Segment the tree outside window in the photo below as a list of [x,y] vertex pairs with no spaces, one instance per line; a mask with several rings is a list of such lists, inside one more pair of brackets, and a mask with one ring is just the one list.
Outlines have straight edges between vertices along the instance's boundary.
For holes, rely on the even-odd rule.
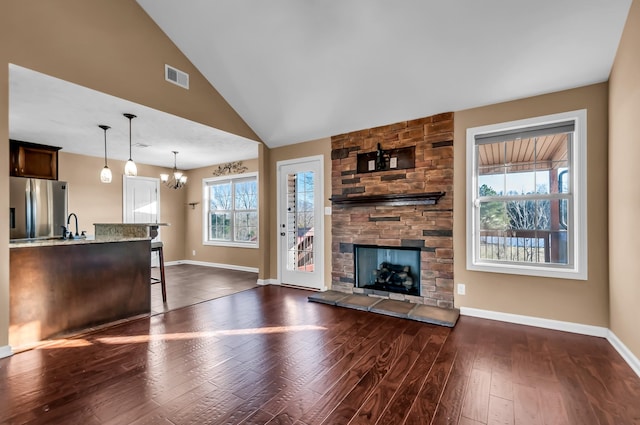
[[467,130],[467,146],[470,151],[472,183],[469,187],[469,238],[467,268],[474,270],[584,279],[586,275],[586,244],[580,243],[586,236],[586,215],[584,210],[586,195],[586,111],[569,113],[471,129]]
[[205,242],[226,242],[257,245],[258,237],[258,200],[257,177],[248,177],[205,180],[206,194],[207,216]]

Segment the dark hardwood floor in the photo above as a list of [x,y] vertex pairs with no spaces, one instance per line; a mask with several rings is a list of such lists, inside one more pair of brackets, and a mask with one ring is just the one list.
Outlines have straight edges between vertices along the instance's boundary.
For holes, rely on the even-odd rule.
[[0,423],[15,424],[348,424],[640,424],[640,380],[604,339],[466,317],[462,317],[454,330],[365,312],[307,302],[308,291],[270,286],[256,288],[112,327],[73,339],[64,340],[0,360]]
[[[233,294],[248,289],[257,287],[258,273],[186,264],[180,264],[165,267],[167,298],[167,302],[163,302],[162,298],[161,287],[159,283],[153,284],[151,288],[151,313],[156,314],[199,303],[205,301]],[[160,269],[155,267],[151,271],[152,278],[160,278]]]

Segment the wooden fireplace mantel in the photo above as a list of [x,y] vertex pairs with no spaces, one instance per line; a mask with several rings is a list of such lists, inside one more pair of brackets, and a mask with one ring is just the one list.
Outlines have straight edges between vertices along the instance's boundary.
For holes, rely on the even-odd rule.
[[329,199],[334,205],[357,206],[368,206],[372,205],[381,206],[396,206],[419,205],[431,205],[436,204],[445,194],[445,192],[426,192],[428,193],[410,194],[398,194],[372,195],[350,196],[334,196]]

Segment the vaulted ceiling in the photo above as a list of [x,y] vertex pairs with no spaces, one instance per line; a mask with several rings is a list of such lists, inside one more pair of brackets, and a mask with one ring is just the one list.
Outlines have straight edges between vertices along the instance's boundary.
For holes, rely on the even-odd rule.
[[[136,0],[150,16],[264,142],[271,148],[387,124],[607,81],[632,0],[345,0],[335,1],[307,0]],[[127,122],[119,112],[126,111],[145,117],[133,122],[134,156],[142,162],[171,168],[173,161],[172,150],[179,150],[178,166],[186,170],[217,163],[257,157],[257,144],[252,141],[15,66],[10,67],[10,138],[62,146],[65,152],[103,156],[102,132],[95,123],[109,124],[109,158],[127,160]]]
[[272,0],[217,1],[199,0],[136,0],[270,148],[443,112],[459,110],[607,81],[632,0],[399,0],[353,0],[331,1],[309,0]]

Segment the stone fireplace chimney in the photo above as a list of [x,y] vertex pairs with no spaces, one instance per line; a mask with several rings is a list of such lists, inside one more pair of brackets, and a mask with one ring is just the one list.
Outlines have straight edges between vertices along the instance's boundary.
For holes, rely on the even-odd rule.
[[[453,307],[453,113],[444,113],[429,117],[340,135],[332,137],[332,289],[348,293],[360,293],[452,309]],[[419,250],[419,291],[397,291],[356,287],[354,245],[411,248]]]

